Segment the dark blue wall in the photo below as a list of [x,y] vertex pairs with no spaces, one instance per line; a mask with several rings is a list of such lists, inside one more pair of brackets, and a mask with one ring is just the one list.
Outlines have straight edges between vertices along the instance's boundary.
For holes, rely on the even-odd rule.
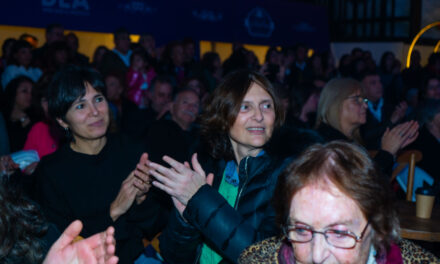
[[195,39],[232,42],[236,41],[251,44],[278,45],[289,45],[299,42],[307,43],[312,47],[319,50],[323,50],[329,48],[329,29],[326,9],[301,3],[294,3],[281,0],[260,1],[256,0],[248,0],[236,1],[232,0],[212,1],[182,0],[178,1],[120,0],[41,0],[25,1],[15,0],[3,5],[0,20],[0,24],[21,26],[44,27],[48,24],[56,22],[64,25],[66,29],[102,32],[111,32],[122,25],[134,33],[150,32],[155,35],[159,42],[164,42],[189,36]]

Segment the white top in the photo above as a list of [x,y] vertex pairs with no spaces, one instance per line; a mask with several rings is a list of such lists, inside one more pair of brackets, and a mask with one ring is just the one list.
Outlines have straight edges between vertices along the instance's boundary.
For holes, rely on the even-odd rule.
[[8,65],[4,71],[1,77],[2,77],[1,83],[2,83],[3,90],[4,90],[9,82],[15,78],[22,75],[26,76],[33,80],[36,83],[41,76],[42,72],[39,68],[33,67],[28,67],[27,69],[23,66],[12,65]]

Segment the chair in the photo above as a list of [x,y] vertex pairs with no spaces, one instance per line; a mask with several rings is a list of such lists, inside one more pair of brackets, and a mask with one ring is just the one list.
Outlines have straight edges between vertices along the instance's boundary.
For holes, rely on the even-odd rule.
[[395,168],[392,173],[391,181],[393,181],[400,172],[409,164],[408,176],[407,185],[407,193],[406,200],[408,201],[412,201],[413,188],[415,169],[415,164],[421,160],[423,156],[421,152],[417,150],[408,150],[401,152],[398,156],[396,162],[397,162],[397,166]]

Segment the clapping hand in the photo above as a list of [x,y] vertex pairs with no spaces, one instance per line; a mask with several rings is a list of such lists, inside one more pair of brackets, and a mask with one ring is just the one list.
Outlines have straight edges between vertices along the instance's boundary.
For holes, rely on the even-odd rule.
[[175,206],[179,211],[183,211],[191,197],[198,191],[200,187],[206,184],[212,184],[214,175],[211,173],[206,176],[205,172],[201,166],[197,159],[197,154],[193,154],[191,161],[192,167],[186,162],[183,164],[165,155],[162,159],[169,164],[171,168],[167,168],[156,163],[150,162],[148,164],[150,174],[155,177],[155,181],[153,181],[153,185],[169,194],[173,199]]
[[80,220],[76,220],[69,225],[57,241],[53,244],[46,257],[43,264],[57,264],[61,263],[66,264],[115,264],[119,261],[115,254],[115,244],[114,233],[115,231],[113,227],[109,227],[106,231],[96,234],[88,238],[75,242],[72,241],[80,234],[83,226]]
[[136,167],[136,169],[129,174],[122,184],[119,192],[116,198],[112,203],[110,207],[110,215],[114,222],[122,215],[126,213],[136,199],[137,203],[139,204],[145,200],[146,194],[149,190],[151,186],[150,178],[148,174],[148,168],[146,165],[148,161],[148,154],[144,153],[141,157],[139,162]]
[[414,142],[418,135],[418,130],[419,126],[416,121],[409,121],[398,125],[391,129],[387,128],[383,135],[382,139],[381,148],[386,151],[394,155],[401,149],[405,147],[411,143]]
[[134,172],[134,176],[138,179],[134,181],[134,185],[139,189],[138,193],[136,196],[136,200],[138,204],[142,203],[145,199],[147,193],[151,187],[151,179],[150,179],[148,171],[149,169],[147,165],[148,159],[148,154],[144,153],[141,157],[139,162],[136,167],[136,169]]

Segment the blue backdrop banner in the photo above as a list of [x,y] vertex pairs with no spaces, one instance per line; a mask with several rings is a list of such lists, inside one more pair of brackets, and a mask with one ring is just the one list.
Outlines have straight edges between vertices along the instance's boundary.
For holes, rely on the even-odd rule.
[[191,37],[198,40],[206,40],[271,45],[290,45],[300,42],[305,43],[318,50],[328,49],[329,45],[328,20],[326,8],[300,3],[289,2],[281,0],[239,0],[205,1],[197,0],[175,1],[129,0],[34,0],[30,1],[16,0],[3,5],[0,20],[0,24],[21,26],[44,27],[51,23],[59,23],[64,25],[66,29],[101,32],[111,32],[120,27],[125,27],[133,33],[149,32],[156,36],[160,42],[187,37]]

